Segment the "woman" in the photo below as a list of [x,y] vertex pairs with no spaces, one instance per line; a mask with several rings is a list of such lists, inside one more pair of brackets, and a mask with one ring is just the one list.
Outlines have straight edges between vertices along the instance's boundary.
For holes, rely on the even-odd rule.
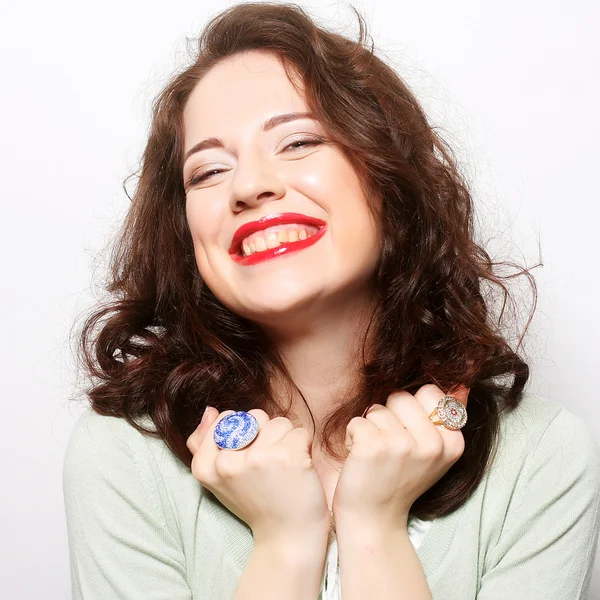
[[[362,18],[358,43],[320,28],[298,6],[241,3],[216,16],[203,32],[194,64],[171,80],[156,101],[138,186],[114,258],[110,290],[118,299],[89,318],[82,332],[83,360],[96,382],[88,392],[92,404],[74,428],[65,459],[64,482],[74,598],[267,599],[389,598],[562,600],[587,597],[599,530],[600,449],[584,423],[559,402],[524,393],[529,370],[491,319],[482,284],[495,284],[508,294],[487,253],[474,242],[471,197],[446,146],[431,128],[416,99],[395,72],[368,50]],[[105,316],[97,337],[91,333]]]

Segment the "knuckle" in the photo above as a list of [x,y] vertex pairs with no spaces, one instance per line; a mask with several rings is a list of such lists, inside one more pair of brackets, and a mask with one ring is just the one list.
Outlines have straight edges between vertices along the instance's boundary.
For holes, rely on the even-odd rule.
[[365,459],[372,459],[377,460],[385,457],[388,452],[388,446],[384,440],[378,439],[377,438],[367,443],[358,444],[357,453],[358,456]]
[[408,391],[404,390],[394,390],[388,397],[386,403],[388,407],[393,404],[401,402],[404,399],[412,397],[412,396]]
[[389,450],[388,445],[382,440],[378,440],[372,444],[372,448],[373,456],[377,458],[383,457],[387,455]]
[[299,463],[300,455],[296,451],[291,450],[289,451],[281,451],[276,454],[279,464],[285,468],[296,467]]
[[429,392],[433,393],[437,393],[439,390],[438,386],[432,383],[429,383],[424,385],[419,389]]
[[363,418],[358,416],[354,416],[350,421],[349,420],[348,427],[350,426],[354,427],[362,422]]
[[257,407],[256,409],[252,409],[248,411],[247,412],[258,418],[259,422],[261,420],[263,421],[268,420],[268,415],[263,409],[259,409]]
[[404,455],[409,454],[413,450],[414,444],[413,440],[405,435],[395,437],[392,445],[393,451],[396,455]]
[[205,464],[201,462],[196,461],[192,461],[192,466],[191,470],[194,477],[199,483],[204,484],[209,483],[211,479],[211,475]]
[[313,462],[312,458],[308,455],[303,455],[300,461],[300,468],[303,470],[308,470],[312,469],[314,465]]
[[443,439],[439,438],[429,442],[426,447],[425,452],[426,456],[435,459],[440,459],[444,452],[444,444]]
[[306,446],[312,441],[312,437],[310,433],[306,428],[300,427],[296,427],[287,435],[292,437],[290,438],[295,441],[302,446]]
[[294,427],[292,423],[288,418],[281,416],[277,416],[267,422],[264,426],[265,427],[273,428],[277,428],[277,430],[292,430]]
[[270,422],[281,423],[290,423],[290,421],[288,418],[281,416],[277,416],[271,419],[270,418]]
[[267,463],[269,459],[268,455],[270,450],[257,446],[247,452],[246,458],[246,462],[249,469],[256,470],[260,469]]
[[439,395],[440,391],[440,388],[434,383],[427,383],[422,387],[420,388],[421,392],[425,392],[429,394],[435,394]]
[[464,436],[461,434],[453,437],[456,437],[450,445],[450,456],[456,461],[461,457],[464,452],[465,447],[465,443]]
[[311,438],[311,434],[307,428],[303,427],[295,427],[294,430],[296,433],[296,435],[300,436],[306,439],[310,439]]
[[230,452],[219,452],[215,461],[215,470],[219,477],[225,480],[233,478],[239,473],[239,466],[237,460],[233,460]]

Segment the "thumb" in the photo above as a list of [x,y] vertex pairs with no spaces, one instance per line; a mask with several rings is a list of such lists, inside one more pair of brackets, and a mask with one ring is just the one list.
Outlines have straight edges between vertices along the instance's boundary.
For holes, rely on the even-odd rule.
[[192,454],[195,454],[196,450],[200,447],[207,431],[214,422],[216,417],[219,415],[219,411],[215,408],[211,406],[207,406],[203,414],[201,421],[195,430],[188,438],[186,442],[186,445]]

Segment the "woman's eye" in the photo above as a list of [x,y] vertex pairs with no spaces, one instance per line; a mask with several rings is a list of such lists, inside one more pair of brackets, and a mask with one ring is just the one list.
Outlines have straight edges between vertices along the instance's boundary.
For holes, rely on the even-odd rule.
[[[223,172],[223,169],[213,169],[192,177],[186,186],[191,187],[208,179],[213,175],[218,173]],[[307,146],[317,145],[323,142],[317,139],[304,139],[302,140],[297,140],[291,143],[284,147],[284,150],[290,149],[300,149]]]
[[[287,145],[284,149],[285,150],[289,148],[296,147],[293,149],[298,149],[307,146],[320,144],[321,142],[320,140],[312,139],[306,139],[302,140],[298,140]],[[300,146],[297,145],[300,144]]]
[[197,184],[204,180],[209,178],[209,176],[215,173],[221,173],[224,169],[211,169],[211,170],[191,178],[188,182],[188,187],[190,187]]

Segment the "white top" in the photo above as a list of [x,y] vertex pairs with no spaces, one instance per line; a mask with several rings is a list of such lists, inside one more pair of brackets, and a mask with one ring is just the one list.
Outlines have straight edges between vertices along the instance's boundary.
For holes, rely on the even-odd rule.
[[[329,536],[327,556],[320,589],[320,600],[342,600],[340,572],[339,565],[337,539],[334,529],[332,528]],[[416,551],[423,538],[433,521],[427,521],[412,517],[409,522],[408,527],[409,537]]]

